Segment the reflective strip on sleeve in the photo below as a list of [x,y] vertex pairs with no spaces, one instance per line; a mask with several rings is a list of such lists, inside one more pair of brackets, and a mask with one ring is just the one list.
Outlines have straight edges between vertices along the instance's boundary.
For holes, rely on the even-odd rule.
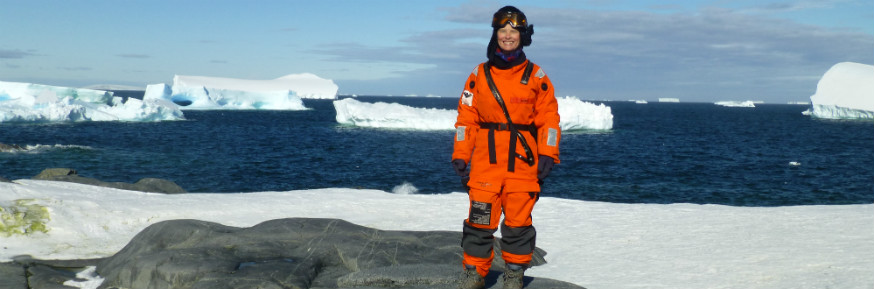
[[547,141],[546,142],[548,146],[557,146],[557,136],[558,132],[557,130],[553,128],[549,128],[548,131]]
[[465,139],[465,134],[466,126],[460,126],[456,128],[456,141],[464,141]]

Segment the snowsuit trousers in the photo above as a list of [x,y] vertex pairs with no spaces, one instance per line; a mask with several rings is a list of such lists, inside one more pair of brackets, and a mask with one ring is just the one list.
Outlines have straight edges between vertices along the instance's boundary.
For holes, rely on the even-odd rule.
[[536,232],[532,222],[532,211],[538,196],[538,192],[494,192],[471,188],[469,192],[470,206],[468,219],[464,220],[462,240],[464,264],[475,266],[480,275],[486,276],[491,266],[494,256],[493,248],[494,244],[494,236],[503,213],[504,219],[501,225],[501,256],[506,263],[525,265],[530,263],[535,247]]

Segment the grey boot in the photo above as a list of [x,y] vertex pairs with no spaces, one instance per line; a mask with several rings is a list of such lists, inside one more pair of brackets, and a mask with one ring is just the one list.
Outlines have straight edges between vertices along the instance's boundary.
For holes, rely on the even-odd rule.
[[524,287],[523,279],[524,273],[526,266],[515,264],[507,264],[507,269],[503,275],[503,289],[520,289]]
[[460,280],[459,287],[461,289],[481,289],[485,288],[485,282],[483,277],[479,274],[474,266],[465,265],[464,271]]

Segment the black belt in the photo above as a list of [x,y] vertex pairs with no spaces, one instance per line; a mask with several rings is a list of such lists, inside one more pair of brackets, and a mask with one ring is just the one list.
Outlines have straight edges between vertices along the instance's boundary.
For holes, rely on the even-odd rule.
[[[482,128],[486,128],[491,130],[506,131],[510,130],[507,123],[497,123],[483,122],[478,125]],[[536,131],[536,126],[532,124],[528,125],[514,124],[515,128],[519,130]]]
[[[509,131],[510,129],[508,123],[495,123],[483,122],[479,124],[480,128],[489,129],[488,137],[489,153],[489,160],[492,165],[497,163],[496,157],[495,140],[494,131]],[[508,172],[514,172],[515,168],[515,159],[517,156],[515,151],[517,140],[517,136],[515,133],[511,133],[510,138],[508,164]],[[534,124],[527,125],[519,124],[513,124],[516,130],[525,130],[529,131],[536,141],[537,129]]]

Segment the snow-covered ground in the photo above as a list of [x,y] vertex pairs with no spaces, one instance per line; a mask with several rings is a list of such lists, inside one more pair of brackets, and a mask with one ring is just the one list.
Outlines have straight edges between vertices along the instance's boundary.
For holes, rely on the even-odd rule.
[[[543,197],[535,207],[534,220],[538,233],[537,245],[547,251],[548,264],[530,269],[526,274],[571,282],[591,289],[628,288],[874,288],[874,204],[776,207],[734,207],[718,205],[674,204],[622,204],[594,202]],[[163,220],[189,218],[211,221],[233,226],[246,227],[271,219],[294,217],[337,218],[383,230],[461,230],[461,220],[467,216],[467,195],[461,192],[437,195],[408,194],[416,189],[404,183],[391,192],[342,188],[296,191],[229,194],[192,194],[170,195],[127,191],[69,183],[18,179],[13,183],[0,183],[0,205],[7,228],[0,232],[0,261],[8,261],[15,255],[29,254],[37,258],[62,259],[102,257],[114,254],[146,226]],[[47,233],[37,231],[26,235],[5,233],[17,231],[9,225],[42,224]],[[10,216],[15,210],[35,212],[31,218],[23,218],[17,223]]]

